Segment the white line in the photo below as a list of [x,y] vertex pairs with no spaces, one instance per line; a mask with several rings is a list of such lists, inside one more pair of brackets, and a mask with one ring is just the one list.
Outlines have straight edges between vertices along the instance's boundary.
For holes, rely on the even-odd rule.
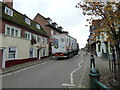
[[8,73],[2,75],[3,77],[14,74],[19,72],[24,71],[31,68],[38,66],[43,65],[47,63],[52,62],[54,60],[49,60],[51,61],[45,62],[31,66],[29,66],[25,68],[15,71]]
[[79,68],[75,69],[71,74],[70,79],[71,77],[71,84],[73,84],[73,74],[81,68],[81,65],[80,65],[83,61],[81,58],[81,62],[79,62],[78,66],[79,64]]
[[63,83],[62,86],[66,86],[69,87],[67,86],[73,87],[76,85],[72,84],[67,84]]
[[82,86],[82,83],[85,75],[85,71],[87,67],[87,59],[85,65],[85,66],[82,77],[79,85],[77,86]]
[[63,83],[62,86],[69,86],[74,87],[75,85],[73,81],[73,74],[81,68],[81,65],[80,65],[83,61],[83,59],[81,59],[81,63],[80,61],[78,65],[79,65],[79,68],[76,69],[71,73],[70,78],[71,81],[70,84],[67,84]]

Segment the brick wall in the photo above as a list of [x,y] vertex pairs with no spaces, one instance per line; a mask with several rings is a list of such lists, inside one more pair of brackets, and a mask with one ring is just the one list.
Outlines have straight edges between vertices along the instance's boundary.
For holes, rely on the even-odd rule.
[[9,7],[13,8],[13,0],[3,0],[3,2],[9,6]]
[[39,14],[37,14],[34,19],[34,21],[35,21],[41,25],[50,37],[51,33],[50,29],[51,31],[51,29],[46,26],[47,22],[44,17],[43,17]]
[[47,26],[46,25],[48,24],[46,20],[45,21],[45,17],[41,16],[43,15],[37,14],[34,19],[34,21],[35,21],[41,25],[45,30],[48,34],[50,37],[51,35],[51,30],[52,30],[54,34],[60,33],[58,31],[54,30],[54,29]]

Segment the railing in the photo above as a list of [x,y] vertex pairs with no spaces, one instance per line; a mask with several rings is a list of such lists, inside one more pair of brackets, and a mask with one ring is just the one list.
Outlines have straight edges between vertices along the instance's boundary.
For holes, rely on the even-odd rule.
[[93,90],[97,90],[95,89],[99,90],[103,89],[101,90],[110,90],[110,89],[100,82],[99,76],[100,78],[100,73],[98,69],[96,68],[95,67],[95,60],[92,54],[91,56],[90,63],[91,69],[89,74],[90,78],[90,89]]

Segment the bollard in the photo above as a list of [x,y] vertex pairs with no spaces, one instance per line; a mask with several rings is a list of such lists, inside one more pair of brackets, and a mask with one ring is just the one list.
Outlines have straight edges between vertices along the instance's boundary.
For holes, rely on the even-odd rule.
[[100,90],[99,86],[95,83],[95,80],[98,80],[99,81],[100,74],[98,70],[99,69],[93,68],[92,67],[89,74],[90,78],[90,89],[92,90],[98,88],[96,89]]

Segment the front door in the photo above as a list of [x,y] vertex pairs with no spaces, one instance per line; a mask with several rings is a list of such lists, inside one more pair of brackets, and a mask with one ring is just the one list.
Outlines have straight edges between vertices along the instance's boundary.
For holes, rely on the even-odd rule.
[[37,49],[37,58],[39,61],[41,57],[40,54],[40,49]]

